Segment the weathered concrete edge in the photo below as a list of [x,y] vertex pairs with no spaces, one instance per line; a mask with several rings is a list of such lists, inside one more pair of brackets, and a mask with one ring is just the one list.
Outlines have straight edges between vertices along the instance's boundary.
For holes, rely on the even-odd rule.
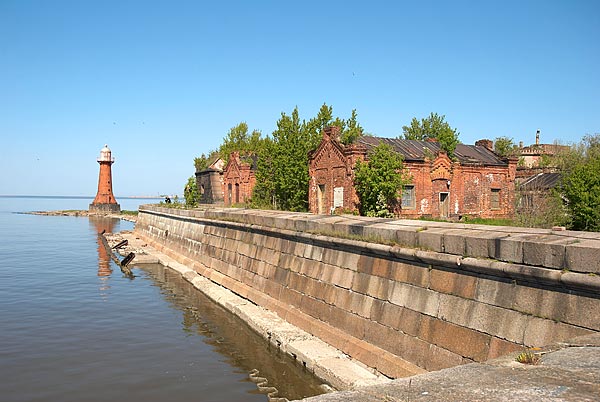
[[467,364],[405,378],[397,379],[385,384],[369,386],[358,389],[319,395],[304,399],[307,402],[357,402],[394,401],[431,401],[450,402],[460,400],[499,401],[521,401],[544,400],[579,401],[596,400],[600,389],[598,370],[600,366],[600,333],[578,337],[567,341],[554,343],[534,352],[542,360],[536,365],[519,364],[515,359],[520,352],[516,352],[481,363]]
[[140,209],[140,212],[182,220],[186,220],[207,225],[215,225],[238,230],[250,230],[272,236],[302,241],[312,244],[330,247],[361,254],[392,258],[398,258],[428,264],[442,266],[456,270],[478,273],[536,284],[549,285],[567,289],[588,292],[600,292],[600,276],[583,273],[564,271],[548,268],[506,262],[490,259],[466,257],[439,252],[353,240],[260,225],[210,218],[201,218],[185,214],[165,212],[165,208],[152,208],[150,209]]
[[[177,272],[197,289],[216,303],[241,319],[255,331],[272,344],[296,359],[319,378],[338,390],[346,390],[357,389],[361,387],[387,383],[391,380],[324,342],[318,338],[283,320],[277,314],[259,306],[201,275],[192,269],[155,249],[148,246],[143,249],[155,258],[158,263]],[[123,237],[134,243],[135,236],[131,233],[122,233]]]

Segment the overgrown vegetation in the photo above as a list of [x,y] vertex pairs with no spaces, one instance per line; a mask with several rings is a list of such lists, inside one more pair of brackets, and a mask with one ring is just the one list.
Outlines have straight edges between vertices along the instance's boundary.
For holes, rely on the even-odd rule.
[[[248,125],[244,121],[230,129],[218,149],[202,155],[194,160],[196,172],[205,169],[218,158],[227,159],[233,150],[243,155],[256,154],[257,158],[256,183],[249,206],[257,208],[269,208],[294,211],[307,211],[309,190],[308,158],[309,152],[315,150],[320,142],[322,130],[327,126],[334,125],[341,128],[340,141],[347,145],[354,143],[364,132],[357,120],[357,112],[353,110],[349,119],[334,118],[332,107],[323,104],[316,116],[307,120],[301,119],[297,107],[290,114],[282,113],[275,131],[269,136],[263,138],[259,130],[249,131]],[[519,213],[511,220],[464,218],[466,223],[476,223],[538,227],[565,226],[577,230],[600,231],[600,134],[584,137],[583,141],[567,150],[560,149],[555,156],[542,155],[539,167],[554,167],[562,173],[560,185],[543,200],[535,203],[532,207]],[[398,207],[399,195],[403,185],[409,183],[402,168],[402,161],[390,148],[373,150],[367,162],[360,162],[356,167],[355,183],[360,202],[360,214],[372,216],[391,216]],[[432,113],[423,119],[413,118],[409,126],[403,126],[403,138],[418,140],[435,139],[452,159],[459,140],[459,132],[445,121],[445,116]],[[172,199],[171,207],[196,207],[199,199],[194,177],[189,177],[184,192],[185,204]],[[494,152],[503,157],[516,156],[518,150],[511,137],[497,137],[494,142]]]
[[430,139],[434,139],[438,141],[442,149],[447,152],[449,157],[453,158],[456,147],[459,142],[459,132],[448,124],[445,120],[445,115],[440,116],[436,113],[432,113],[427,117],[420,120],[413,118],[409,126],[402,126],[404,139],[424,141]]
[[382,143],[371,150],[367,162],[358,161],[355,170],[355,179],[354,177],[355,188],[360,201],[359,208],[361,215],[381,217],[394,217],[394,211],[398,208],[399,193],[403,186],[409,182],[410,178],[404,169],[403,164],[402,156],[393,150],[391,146]]
[[560,183],[553,189],[548,191],[545,196],[536,197],[535,203],[519,208],[515,218],[515,225],[529,227],[539,227],[548,228],[554,226],[565,226],[572,230],[595,231],[600,231],[600,134],[584,136],[582,141],[568,148],[556,147],[557,153],[553,155],[543,155],[538,165],[540,167],[552,167],[561,173]]
[[[463,216],[460,222],[468,224],[481,224],[495,226],[515,226],[516,224],[514,219],[506,218],[485,218],[477,217]],[[420,220],[429,221],[433,221],[446,222],[449,220],[424,217],[420,218]]]
[[[569,218],[565,208],[564,203],[560,196],[553,191],[548,191],[546,197],[539,197],[536,202],[526,206],[518,207],[513,221],[512,226],[543,228],[550,228],[556,226],[568,226],[569,222]],[[519,196],[518,189],[516,194]]]
[[223,140],[223,143],[219,146],[218,154],[223,160],[226,165],[232,152],[239,152],[240,155],[247,155],[259,153],[265,145],[266,141],[261,135],[261,132],[257,130],[249,131],[247,123],[241,122],[236,126],[232,127]]
[[540,362],[540,356],[536,354],[532,351],[531,350],[527,350],[522,352],[517,356],[515,360],[518,362],[523,364],[536,365]]
[[211,151],[207,154],[201,154],[201,156],[194,159],[194,163],[195,171],[199,172],[208,168],[210,164],[214,162],[215,160],[219,158],[219,154],[218,151],[212,150],[214,151]]
[[121,210],[121,214],[126,215],[128,215],[137,216],[139,211],[137,210]]
[[195,178],[193,175],[188,180],[184,188],[184,192],[185,206],[188,208],[193,208],[198,206],[199,198],[199,193]]
[[172,208],[176,208],[180,209],[185,208],[185,203],[181,202],[178,196],[176,194],[173,199],[171,199],[167,197],[168,201],[164,200],[159,203],[159,206],[163,207]]
[[518,151],[518,147],[514,143],[513,138],[505,136],[497,137],[494,141],[494,151],[497,155],[505,158],[510,157],[516,156]]
[[571,151],[563,161],[564,165],[561,183],[556,192],[556,196],[561,197],[565,202],[570,220],[569,225],[573,230],[600,231],[600,133],[593,136],[588,135],[583,138],[582,142],[573,147]]
[[320,109],[317,116],[307,121],[300,119],[298,108],[294,109],[290,115],[283,113],[277,123],[277,129],[272,133],[272,137],[259,152],[256,173],[256,184],[254,188],[251,205],[260,208],[270,208],[293,211],[306,211],[308,207],[308,199],[309,181],[308,164],[309,152],[315,150],[321,141],[323,129],[331,124],[341,127],[341,139],[347,142],[356,140],[362,133],[362,129],[356,120],[356,111],[352,112],[350,119],[344,120],[338,117],[334,119],[332,107],[325,104]]

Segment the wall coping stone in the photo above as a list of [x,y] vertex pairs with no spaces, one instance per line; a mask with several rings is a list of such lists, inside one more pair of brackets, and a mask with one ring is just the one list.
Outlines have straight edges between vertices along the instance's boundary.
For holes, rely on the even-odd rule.
[[[257,231],[274,236],[311,244],[320,244],[359,254],[401,259],[501,277],[537,284],[556,286],[568,290],[600,292],[600,237],[600,233],[567,231],[557,232],[547,229],[533,229],[406,220],[395,220],[350,216],[315,215],[306,213],[292,213],[285,211],[272,211],[232,208],[214,208],[186,210],[149,205],[142,205],[139,213],[163,215],[210,225]],[[438,235],[441,246],[437,249],[425,249],[396,244],[398,232],[409,231],[417,237],[417,245],[429,235],[428,245]],[[546,247],[559,256],[555,259],[536,258],[543,265],[526,265],[523,260],[523,248],[528,249],[537,245],[542,248]],[[465,255],[444,253],[444,237],[457,241],[457,236],[465,241]],[[483,238],[488,244],[488,258],[480,255],[466,256],[470,243],[481,242]],[[373,239],[350,235],[347,230],[359,226],[363,228],[375,227],[379,237]]]

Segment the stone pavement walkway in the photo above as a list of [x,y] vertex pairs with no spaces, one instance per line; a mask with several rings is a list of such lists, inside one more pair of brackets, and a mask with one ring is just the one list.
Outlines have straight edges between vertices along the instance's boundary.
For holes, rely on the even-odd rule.
[[482,363],[475,363],[397,380],[382,385],[370,386],[352,391],[336,392],[305,399],[304,402],[328,402],[415,401],[600,401],[600,333],[573,339],[569,342],[553,345],[540,351],[541,359],[537,365],[527,365],[516,362],[514,354]]

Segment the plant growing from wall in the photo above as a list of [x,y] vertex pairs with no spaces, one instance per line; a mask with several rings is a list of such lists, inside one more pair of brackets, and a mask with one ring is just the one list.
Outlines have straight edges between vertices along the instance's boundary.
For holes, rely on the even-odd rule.
[[202,153],[200,157],[198,157],[194,158],[194,163],[195,171],[198,172],[202,171],[208,168],[211,163],[212,163],[219,158],[219,154],[218,151],[211,151],[207,154]]
[[517,155],[517,149],[512,138],[505,136],[495,138],[494,143],[494,151],[498,156],[505,157],[511,157]]
[[540,362],[540,356],[536,354],[532,351],[531,350],[527,350],[522,352],[518,355],[517,356],[515,360],[518,362],[523,364],[536,365]]
[[399,153],[395,152],[392,147],[386,144],[380,144],[369,152],[368,157],[368,161],[358,161],[355,168],[355,175],[354,179],[355,187],[359,200],[359,210],[361,215],[386,217],[393,216],[393,212],[397,209],[400,191],[404,185],[408,183],[410,178],[404,169],[402,157]]
[[436,139],[439,143],[441,148],[447,152],[448,156],[452,158],[454,156],[454,152],[459,141],[458,137],[460,133],[455,129],[451,128],[449,124],[445,120],[445,115],[440,116],[436,113],[431,113],[428,117],[420,120],[413,118],[411,121],[410,126],[402,126],[404,139],[424,141],[428,139]]

